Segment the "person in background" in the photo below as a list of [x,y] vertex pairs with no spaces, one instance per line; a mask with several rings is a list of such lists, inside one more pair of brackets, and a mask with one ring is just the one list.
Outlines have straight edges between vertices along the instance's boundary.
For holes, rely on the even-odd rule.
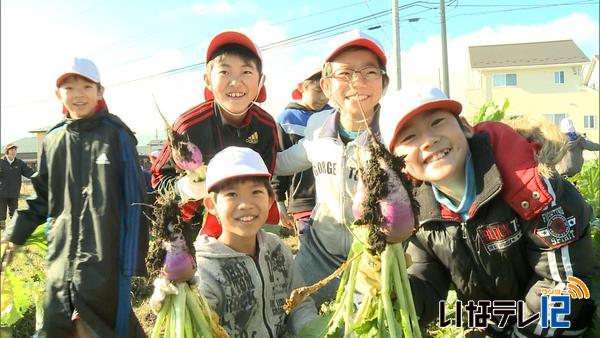
[[17,146],[11,143],[4,146],[4,155],[0,160],[0,229],[4,229],[6,221],[7,211],[8,208],[8,216],[12,218],[18,206],[18,200],[20,192],[22,180],[22,176],[29,178],[34,174],[35,170],[30,167],[22,160],[16,157],[17,151]]
[[577,133],[574,127],[573,122],[570,118],[565,118],[561,120],[560,125],[561,132],[564,134],[567,141],[567,152],[561,161],[557,165],[557,170],[562,176],[572,177],[581,171],[584,162],[583,153],[584,150],[593,151],[600,151],[600,144],[590,141],[583,135]]
[[146,182],[147,193],[151,193],[154,192],[154,189],[151,182],[151,172],[150,167],[155,163],[157,159],[160,154],[160,150],[154,150],[149,153],[148,157],[149,167],[147,168],[143,166],[142,167],[142,172],[144,176],[145,184]]
[[[281,138],[279,142],[282,151],[287,149],[304,137],[308,121],[315,113],[324,112],[333,112],[333,108],[327,104],[328,100],[320,86],[320,82],[322,71],[320,65],[312,67],[312,71],[302,80],[292,92],[291,96],[295,101],[289,103],[283,112],[279,114],[276,120]],[[308,169],[290,176],[275,176],[272,182],[280,212],[280,225],[289,228],[295,226],[298,232],[303,232],[308,225],[311,212],[315,205],[315,182],[312,170]]]

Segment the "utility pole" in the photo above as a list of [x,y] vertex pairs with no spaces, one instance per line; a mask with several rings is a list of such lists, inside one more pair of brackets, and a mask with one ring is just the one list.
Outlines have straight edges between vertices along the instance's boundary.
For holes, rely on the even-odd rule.
[[392,0],[392,13],[393,35],[393,41],[394,49],[396,64],[396,78],[395,89],[400,91],[401,87],[401,67],[400,44],[399,19],[399,15],[398,0]]
[[445,0],[440,0],[441,37],[442,47],[442,63],[443,85],[443,90],[446,95],[450,97],[449,83],[448,66],[447,43],[446,30],[445,5]]

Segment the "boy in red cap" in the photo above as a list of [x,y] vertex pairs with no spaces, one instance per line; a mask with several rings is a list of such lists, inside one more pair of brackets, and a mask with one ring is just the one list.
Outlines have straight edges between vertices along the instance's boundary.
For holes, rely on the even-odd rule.
[[[277,155],[276,175],[289,175],[312,167],[315,180],[317,206],[312,211],[310,225],[300,235],[300,246],[296,258],[297,265],[304,280],[309,285],[321,280],[333,272],[346,260],[353,238],[347,226],[353,223],[352,202],[359,176],[359,170],[365,166],[365,161],[369,159],[369,134],[365,131],[368,125],[373,132],[377,133],[379,109],[379,102],[389,82],[385,69],[387,60],[382,47],[376,40],[360,31],[356,30],[340,36],[336,41],[325,62],[320,83],[321,87],[336,109],[326,120],[323,125],[302,141]],[[334,280],[311,295],[317,306],[334,297],[340,280]],[[311,124],[312,117],[307,124]]]
[[[266,101],[265,77],[262,71],[262,58],[256,45],[244,34],[234,31],[226,31],[216,35],[211,41],[206,52],[206,72],[204,76],[205,85],[204,96],[206,101],[196,106],[179,116],[173,125],[173,131],[198,146],[206,163],[219,151],[228,146],[239,146],[248,147],[259,153],[265,162],[270,172],[274,171],[277,146],[277,128],[273,117],[254,103]],[[167,141],[152,169],[153,186],[159,191],[166,189],[174,189],[185,203],[182,208],[182,213],[186,221],[198,224],[202,219],[202,211],[201,202],[206,193],[203,182],[196,182],[194,175],[190,173],[182,177],[177,176],[178,169],[171,158],[171,148]],[[200,233],[218,237],[221,232],[220,224],[209,213]],[[274,203],[268,223],[277,224],[280,220]]]
[[15,144],[10,143],[4,146],[4,156],[0,160],[0,229],[4,229],[7,213],[7,207],[9,217],[12,218],[18,206],[18,202],[21,186],[21,175],[30,178],[32,174],[36,171],[30,167],[22,160],[16,157],[17,147]]
[[[295,101],[288,104],[284,111],[277,116],[277,121],[281,136],[280,144],[283,149],[287,149],[304,137],[308,121],[315,113],[327,111],[331,113],[334,109],[327,104],[328,100],[320,87],[321,71],[321,65],[315,65],[305,79],[301,81],[293,91],[291,95]],[[303,231],[308,225],[311,212],[315,205],[315,185],[312,170],[308,169],[290,176],[280,176],[274,177],[272,182],[279,208],[281,224],[289,228],[296,227],[298,231]]]
[[[572,184],[553,171],[546,172],[539,165],[557,156],[545,149],[553,140],[551,130],[543,138],[545,145],[535,144],[536,134],[527,139],[505,124],[494,122],[485,122],[472,127],[459,117],[462,107],[459,102],[449,99],[437,88],[406,87],[383,100],[379,124],[382,141],[390,152],[405,159],[405,171],[414,181],[422,183],[414,190],[420,207],[418,216],[419,228],[407,241],[407,253],[412,257],[412,264],[408,270],[415,307],[422,327],[440,315],[440,305],[452,284],[463,304],[473,302],[489,316],[480,324],[469,324],[486,331],[485,337],[580,337],[592,321],[595,305],[591,297],[569,297],[569,311],[562,311],[558,321],[569,326],[553,327],[545,323],[539,312],[549,311],[542,301],[543,291],[563,293],[566,285],[572,281],[585,282],[590,289],[595,265],[590,229],[591,208]],[[488,307],[503,303],[504,309],[516,309],[518,301],[522,304],[521,319],[532,319],[521,324],[515,315],[505,316],[498,311],[502,306]]]
[[15,250],[26,241],[39,224],[46,223],[48,249],[43,331],[47,337],[130,337],[143,335],[131,307],[131,276],[145,273],[144,259],[148,248],[148,230],[139,206],[144,202],[145,188],[135,146],[137,142],[133,133],[118,117],[109,113],[103,98],[104,89],[100,83],[99,70],[90,59],[74,58],[69,66],[56,79],[56,95],[63,105],[64,120],[50,129],[43,143],[37,173],[31,178],[36,194],[35,198],[27,200],[28,207],[18,211],[14,221],[7,228],[5,239],[10,242],[2,264],[8,264]]

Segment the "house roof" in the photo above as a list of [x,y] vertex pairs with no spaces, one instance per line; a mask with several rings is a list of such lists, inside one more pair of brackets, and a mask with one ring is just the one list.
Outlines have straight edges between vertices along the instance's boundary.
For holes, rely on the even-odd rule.
[[[584,79],[584,84],[589,87],[590,85],[590,80],[592,80],[592,76],[594,72],[594,69],[598,67],[599,55],[594,55],[592,58],[591,62],[587,69],[586,68],[586,73]],[[593,88],[596,89],[598,88]]]
[[[37,152],[37,148],[38,146],[37,141],[37,137],[34,136],[30,137],[25,137],[9,143],[17,144],[18,150],[17,157],[25,156],[26,153],[32,153],[34,159]],[[151,144],[146,145],[137,145],[137,151],[139,155],[146,156],[153,150],[159,150],[162,148],[161,145]],[[1,145],[2,150],[5,145]]]
[[582,63],[586,63],[590,61],[588,57],[580,50],[573,40],[560,40],[558,41],[549,41],[526,43],[494,45],[476,46],[470,46],[469,50],[470,61],[472,69],[481,68],[511,67],[518,66],[548,65]]

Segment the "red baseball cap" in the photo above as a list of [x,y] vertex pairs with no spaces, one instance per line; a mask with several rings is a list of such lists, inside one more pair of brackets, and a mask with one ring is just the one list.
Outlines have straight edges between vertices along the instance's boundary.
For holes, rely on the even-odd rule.
[[8,151],[9,150],[15,148],[15,149],[18,148],[15,144],[11,143],[10,143],[4,146],[4,152],[7,153]]
[[302,86],[302,82],[307,80],[312,77],[322,72],[322,66],[320,63],[318,66],[314,66],[309,70],[313,71],[299,83],[297,84],[296,88],[292,91],[291,95],[294,100],[301,100],[302,98],[302,91],[301,93]]
[[[237,31],[225,31],[216,35],[209,44],[206,54],[206,65],[211,60],[214,53],[221,46],[228,44],[237,44],[249,49],[252,53],[256,55],[260,62],[262,63],[262,57],[258,48],[250,38],[242,33]],[[263,84],[259,90],[259,94],[255,101],[258,102],[264,102],[266,99],[266,89],[263,82]],[[205,101],[214,99],[214,96],[210,90],[205,87],[204,92]]]
[[381,63],[385,66],[387,63],[387,58],[381,44],[374,38],[359,30],[353,30],[336,37],[332,43],[333,48],[325,55],[328,55],[325,61],[329,61],[343,49],[352,46],[357,46],[366,48],[375,54]]

